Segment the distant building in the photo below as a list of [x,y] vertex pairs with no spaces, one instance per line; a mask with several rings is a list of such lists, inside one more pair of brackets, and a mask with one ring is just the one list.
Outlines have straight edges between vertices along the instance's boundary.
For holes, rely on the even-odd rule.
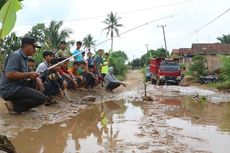
[[221,64],[221,60],[219,55],[230,55],[230,44],[218,43],[194,43],[191,48],[186,48],[174,49],[172,53],[180,57],[180,63],[182,63],[186,65],[186,70],[191,65],[192,61],[192,57],[196,55],[203,55],[205,56],[207,60],[207,64],[209,72],[212,72],[220,68]]

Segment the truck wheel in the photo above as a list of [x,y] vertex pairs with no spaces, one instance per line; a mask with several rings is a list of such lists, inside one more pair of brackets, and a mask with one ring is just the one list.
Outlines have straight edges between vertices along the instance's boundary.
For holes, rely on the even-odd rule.
[[156,80],[152,79],[151,78],[151,83],[155,85],[156,85]]
[[181,82],[176,82],[175,85],[179,85],[180,83]]

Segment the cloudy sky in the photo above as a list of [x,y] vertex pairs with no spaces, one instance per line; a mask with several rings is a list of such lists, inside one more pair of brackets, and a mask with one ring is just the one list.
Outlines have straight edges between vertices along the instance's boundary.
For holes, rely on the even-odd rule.
[[[88,34],[92,34],[98,44],[106,39],[106,32],[102,32],[102,30],[105,26],[102,22],[110,11],[117,12],[118,16],[123,18],[119,21],[125,26],[119,29],[121,34],[133,28],[152,21],[154,21],[139,28],[121,35],[121,37],[114,40],[114,50],[121,50],[125,51],[131,60],[141,56],[146,50],[145,44],[149,44],[149,49],[156,49],[164,46],[162,29],[157,27],[157,25],[167,25],[165,29],[168,49],[170,51],[175,48],[190,47],[192,43],[201,42],[199,43],[212,42],[217,42],[216,37],[230,33],[230,11],[207,26],[197,32],[197,29],[205,25],[230,8],[230,0],[24,0],[23,5],[23,9],[18,12],[16,25],[13,31],[14,31],[19,35],[23,35],[34,25],[38,23],[45,23],[48,25],[51,20],[63,20],[64,24],[63,28],[71,28],[75,32],[71,35],[71,39],[76,41],[81,40]],[[102,48],[108,51],[110,47],[110,42],[107,42],[97,47],[97,49]]]

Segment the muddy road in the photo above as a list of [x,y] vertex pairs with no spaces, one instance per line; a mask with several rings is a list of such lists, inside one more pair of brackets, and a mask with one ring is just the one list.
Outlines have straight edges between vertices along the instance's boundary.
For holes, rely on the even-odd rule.
[[43,106],[36,109],[36,112],[29,112],[19,116],[12,116],[8,115],[4,106],[0,104],[0,133],[9,136],[19,153],[87,153],[128,152],[132,153],[147,152],[166,153],[164,152],[207,153],[211,152],[218,153],[228,153],[230,149],[230,98],[229,94],[220,93],[216,91],[212,90],[203,89],[196,87],[164,86],[155,86],[147,83],[147,94],[153,98],[153,101],[143,101],[142,97],[144,94],[143,76],[140,71],[130,71],[127,77],[128,88],[120,87],[114,94],[106,93],[103,88],[98,88],[98,92],[93,94],[97,99],[95,103],[84,102],[80,99],[87,94],[83,93],[70,92],[71,96],[77,101],[73,103],[69,103],[62,99],[57,98],[58,104],[51,107],[47,107]]

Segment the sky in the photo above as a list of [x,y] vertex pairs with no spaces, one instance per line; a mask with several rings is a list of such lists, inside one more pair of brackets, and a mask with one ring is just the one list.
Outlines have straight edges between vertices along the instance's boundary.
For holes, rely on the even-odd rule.
[[[121,36],[114,39],[114,51],[121,50],[127,54],[130,60],[134,58],[140,58],[147,50],[146,44],[148,44],[148,49],[155,49],[164,47],[163,29],[157,26],[166,25],[165,32],[168,51],[179,48],[190,48],[192,43],[213,43],[218,42],[216,38],[225,34],[230,34],[230,11],[198,31],[196,30],[205,25],[230,8],[230,0],[23,0],[23,9],[18,12],[16,24],[13,30],[15,32],[20,36],[21,36],[28,32],[32,27],[38,23],[44,23],[48,26],[51,20],[61,21],[60,20],[64,21],[63,28],[70,28],[74,32],[71,35],[70,40],[81,41],[87,34],[91,34],[96,41],[96,44],[101,42],[107,39],[106,32],[102,30],[106,25],[102,22],[110,11],[117,12],[117,15],[121,17],[120,23],[124,25],[120,30]],[[110,41],[97,46],[96,49],[103,49],[108,52],[110,48]],[[131,31],[129,30],[139,26],[141,27]],[[76,47],[73,45],[72,50]]]

